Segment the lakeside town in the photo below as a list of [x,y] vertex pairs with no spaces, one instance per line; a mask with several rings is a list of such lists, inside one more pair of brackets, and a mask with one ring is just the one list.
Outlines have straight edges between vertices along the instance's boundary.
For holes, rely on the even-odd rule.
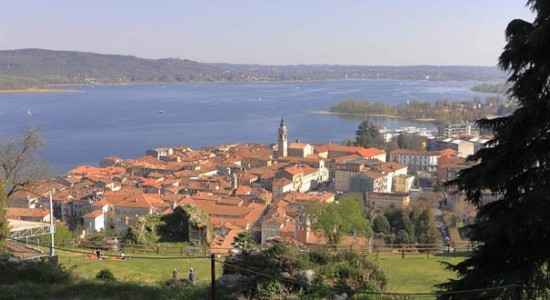
[[[306,215],[306,204],[315,202],[328,203],[338,202],[339,198],[350,193],[360,197],[363,207],[379,211],[390,208],[405,209],[424,197],[426,192],[436,195],[440,209],[442,204],[451,209],[460,207],[456,214],[462,225],[472,223],[476,209],[466,207],[464,199],[450,188],[441,189],[442,184],[453,179],[460,170],[468,167],[465,158],[484,146],[489,137],[482,136],[474,124],[468,122],[442,126],[437,134],[421,128],[405,128],[397,130],[378,129],[379,137],[388,142],[402,135],[416,135],[422,138],[422,150],[397,149],[387,152],[381,149],[337,144],[310,144],[305,141],[288,141],[292,131],[281,118],[275,145],[239,144],[211,146],[196,150],[185,146],[149,148],[141,158],[127,159],[111,156],[102,159],[98,166],[82,165],[55,179],[42,181],[30,189],[22,189],[10,195],[6,211],[8,219],[39,222],[50,222],[49,199],[51,194],[53,205],[53,216],[56,222],[61,222],[83,239],[99,235],[111,239],[122,238],[134,222],[149,216],[169,214],[182,205],[192,205],[208,215],[208,230],[189,221],[184,239],[194,244],[208,245],[211,253],[228,254],[235,250],[234,240],[241,232],[250,232],[256,241],[263,244],[277,236],[307,246],[323,246],[329,242],[323,231],[313,229]],[[374,243],[363,238],[347,236],[344,242],[355,247],[372,249]],[[436,215],[442,241],[449,245],[449,234],[439,211]]]
[[512,300],[550,299],[550,104],[550,1],[471,1],[466,3],[397,1],[315,1],[240,2],[173,1],[160,4],[148,1],[126,3],[100,0],[91,2],[64,1],[60,6],[41,1],[5,1],[0,59],[0,299],[162,299],[355,300],[363,299]]

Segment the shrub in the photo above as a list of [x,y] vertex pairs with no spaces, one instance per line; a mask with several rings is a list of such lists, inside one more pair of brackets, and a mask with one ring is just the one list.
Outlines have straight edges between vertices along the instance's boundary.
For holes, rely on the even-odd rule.
[[271,247],[264,251],[265,256],[269,258],[275,258],[281,256],[290,255],[292,251],[289,245],[284,244],[280,243],[282,244],[275,244]]
[[296,268],[299,270],[307,269],[311,267],[311,260],[309,255],[305,254],[306,255],[299,255],[296,259]]
[[324,265],[328,263],[332,260],[332,254],[328,252],[314,251],[309,253],[309,258],[311,262],[318,264]]
[[56,263],[47,259],[36,262],[31,261],[25,262],[12,262],[4,261],[0,262],[0,281],[4,283],[16,283],[20,281],[29,281],[37,283],[52,283],[61,282],[69,278],[70,274],[70,270],[67,270],[65,266]]
[[287,292],[285,287],[283,284],[276,280],[270,280],[265,282],[264,282],[258,292],[255,296],[256,299],[283,299],[284,296]]
[[103,269],[98,272],[95,277],[96,279],[104,281],[112,282],[116,281],[116,279],[115,277],[109,269]]

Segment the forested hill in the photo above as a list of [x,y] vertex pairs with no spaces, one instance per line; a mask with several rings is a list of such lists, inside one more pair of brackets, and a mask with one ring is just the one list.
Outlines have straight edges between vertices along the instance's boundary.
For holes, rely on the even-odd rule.
[[153,82],[196,82],[219,81],[270,81],[293,80],[367,79],[426,80],[503,80],[504,74],[495,67],[439,66],[408,66],[398,67],[376,66],[309,65],[280,66],[210,63],[202,63],[184,59],[146,59],[133,56],[111,55],[71,51],[57,51],[37,49],[23,49],[19,50],[0,50],[0,89],[16,89],[45,86],[52,84],[138,83]]
[[21,50],[10,50],[0,51],[0,74],[10,76],[29,78],[48,84],[79,83],[119,83],[142,82],[174,82],[197,81],[214,81],[223,80],[227,76],[226,72],[217,67],[188,60],[174,59],[162,59],[156,60],[139,58],[132,56],[112,55],[67,51],[55,51],[36,49],[23,49]]
[[409,66],[371,66],[349,65],[284,65],[280,66],[260,65],[226,64],[212,64],[225,70],[229,70],[238,74],[244,74],[245,77],[250,76],[264,77],[273,80],[318,80],[341,79],[382,79],[405,80],[424,80],[447,81],[505,81],[506,77],[504,72],[500,71],[497,67],[485,66],[431,66],[427,65]]

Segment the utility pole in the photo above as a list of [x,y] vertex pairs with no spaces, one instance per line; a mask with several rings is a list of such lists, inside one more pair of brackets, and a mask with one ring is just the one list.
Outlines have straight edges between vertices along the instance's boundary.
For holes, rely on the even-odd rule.
[[55,255],[55,248],[54,250],[55,244],[54,238],[55,232],[54,220],[53,213],[53,205],[52,194],[50,190],[49,196],[50,216],[50,232],[51,236],[50,253],[50,257],[54,257]]
[[216,300],[216,286],[215,279],[216,281],[215,268],[215,255],[213,254],[211,254],[211,300]]

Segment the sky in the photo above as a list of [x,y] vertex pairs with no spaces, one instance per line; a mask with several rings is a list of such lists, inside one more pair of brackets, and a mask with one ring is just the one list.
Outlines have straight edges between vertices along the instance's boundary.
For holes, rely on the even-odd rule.
[[526,0],[285,0],[233,0],[219,1],[197,0],[82,0],[78,1],[60,0],[37,1],[33,0],[3,0],[0,12],[0,50],[34,48],[130,55],[146,58],[180,58],[203,62],[216,62],[279,65],[315,64],[374,65],[495,65],[505,43],[504,31],[510,20],[518,18],[532,21],[534,14],[525,6]]

